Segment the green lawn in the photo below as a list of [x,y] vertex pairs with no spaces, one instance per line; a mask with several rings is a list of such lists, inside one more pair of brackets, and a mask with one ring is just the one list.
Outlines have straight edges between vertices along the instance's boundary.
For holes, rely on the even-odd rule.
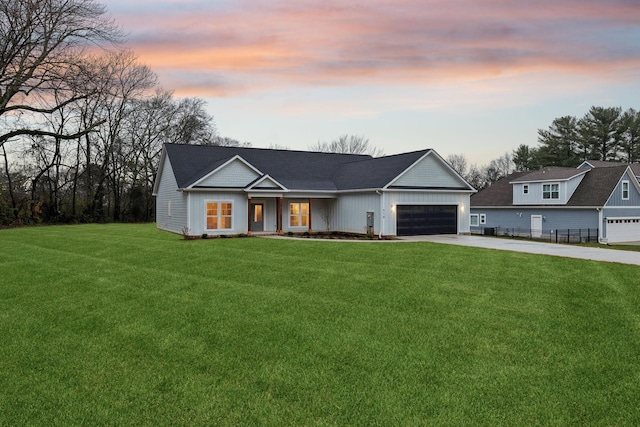
[[378,243],[275,240],[252,238],[185,241],[179,236],[155,230],[154,225],[87,225],[0,230],[0,426],[143,425],[383,425],[640,425],[640,267],[423,243]]

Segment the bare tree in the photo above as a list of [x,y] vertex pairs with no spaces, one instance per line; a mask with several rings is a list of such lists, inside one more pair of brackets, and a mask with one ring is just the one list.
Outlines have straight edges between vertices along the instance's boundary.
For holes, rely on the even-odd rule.
[[468,172],[468,162],[466,156],[463,154],[450,154],[446,159],[450,166],[459,174],[464,177],[466,177]]
[[312,151],[337,153],[354,154],[367,154],[376,157],[382,156],[384,154],[382,149],[370,145],[368,138],[360,135],[347,135],[345,134],[330,142],[324,141],[319,141],[308,148]]
[[[22,136],[49,136],[62,139],[76,139],[97,125],[93,123],[76,133],[59,132],[39,128],[37,124],[42,118],[52,114],[71,103],[93,95],[91,91],[77,86],[83,80],[77,80],[72,77],[83,74],[80,58],[86,46],[91,43],[114,42],[120,40],[121,32],[108,17],[105,6],[91,0],[0,0],[0,116],[5,124],[0,131],[0,146],[12,138]],[[50,96],[55,89],[60,96],[62,87],[60,82],[64,82],[68,90],[65,97]]]

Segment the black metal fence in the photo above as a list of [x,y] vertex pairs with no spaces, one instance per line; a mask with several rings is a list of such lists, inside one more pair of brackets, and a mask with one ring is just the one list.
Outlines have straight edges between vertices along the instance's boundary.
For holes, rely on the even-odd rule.
[[588,242],[598,243],[599,239],[598,233],[598,229],[564,229],[542,230],[534,230],[526,228],[483,227],[474,233],[477,234],[500,237],[522,238],[541,241],[557,243],[590,243]]

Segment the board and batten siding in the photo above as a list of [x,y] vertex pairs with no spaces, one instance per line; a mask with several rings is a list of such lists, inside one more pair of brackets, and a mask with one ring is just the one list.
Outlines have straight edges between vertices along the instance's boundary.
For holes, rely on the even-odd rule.
[[385,209],[387,213],[384,217],[384,226],[383,233],[386,235],[397,235],[397,209],[393,209],[394,206],[403,205],[444,205],[457,206],[458,227],[458,233],[470,233],[470,228],[469,224],[470,194],[468,193],[432,192],[428,193],[415,191],[408,191],[404,192],[396,191],[385,192],[384,198]]
[[232,228],[229,230],[217,230],[214,234],[238,234],[247,233],[248,229],[248,213],[247,198],[244,193],[238,193],[230,192],[226,193],[200,192],[193,192],[189,193],[190,205],[189,215],[190,235],[200,235],[204,233],[214,233],[210,230],[206,230],[206,202],[212,201],[221,202],[232,202]]
[[[640,212],[640,195],[637,190],[632,181],[636,178],[630,176],[627,171],[622,178],[615,188],[605,206],[606,207],[629,207],[627,208],[636,207]],[[628,181],[629,185],[629,200],[622,200],[622,181]]]
[[206,187],[238,187],[243,188],[258,178],[260,175],[241,161],[236,159],[215,172],[201,181],[197,183],[197,186]]
[[166,157],[163,164],[163,168],[160,174],[160,180],[156,197],[156,226],[160,229],[176,233],[182,233],[183,227],[187,227],[187,195],[178,190],[176,179],[168,157]]
[[369,193],[353,193],[341,194],[335,203],[335,206],[334,225],[336,231],[359,233],[366,233],[367,229],[367,212],[374,212],[374,234],[380,233],[381,215],[380,211],[381,201],[380,196],[374,192]]
[[458,177],[446,167],[437,159],[431,156],[426,156],[416,164],[406,171],[402,176],[392,183],[392,186],[415,187],[460,187],[464,185]]

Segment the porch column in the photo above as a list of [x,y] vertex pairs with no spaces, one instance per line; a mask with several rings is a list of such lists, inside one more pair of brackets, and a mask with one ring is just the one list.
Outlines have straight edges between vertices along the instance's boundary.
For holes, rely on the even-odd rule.
[[308,219],[309,223],[308,226],[308,230],[311,234],[312,230],[312,203],[311,205],[312,200],[310,197],[308,200],[309,211],[308,214]]
[[251,233],[252,214],[251,209],[251,196],[248,196],[247,200],[248,214],[248,221],[247,234],[250,235]]
[[276,212],[277,210],[276,217],[277,215],[276,222],[276,231],[278,234],[282,234],[282,211],[283,197],[278,197],[276,200]]

